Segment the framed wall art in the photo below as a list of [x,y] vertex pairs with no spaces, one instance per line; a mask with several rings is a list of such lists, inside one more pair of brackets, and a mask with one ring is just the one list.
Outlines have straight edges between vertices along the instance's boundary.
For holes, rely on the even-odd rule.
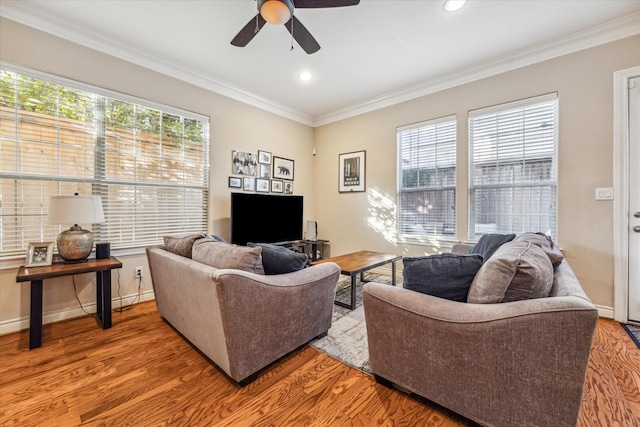
[[235,151],[235,149],[232,153],[232,174],[238,175],[242,175],[257,176],[257,169],[258,162],[257,157],[255,154],[243,152]]
[[286,181],[285,183],[284,181],[284,191],[283,189],[284,194],[289,194],[289,195],[293,194],[293,182]]
[[294,180],[294,161],[292,160],[273,156],[273,172],[272,176],[277,179]]
[[366,151],[355,152],[342,154],[339,155],[339,192],[362,192],[366,191],[365,180],[365,166],[366,168],[365,157]]
[[233,188],[242,188],[242,178],[238,177],[231,177],[231,175],[228,179],[228,187]]
[[267,193],[270,191],[270,183],[269,179],[263,179],[259,178],[257,179],[256,180],[256,192],[260,192]]
[[39,242],[37,243],[30,243],[28,247],[27,256],[25,264],[26,267],[44,266],[48,266],[52,264],[53,256],[53,242]]
[[271,180],[271,192],[276,193],[283,193],[283,181],[281,180]]
[[259,177],[262,178],[267,179],[271,177],[271,165],[269,164],[259,164]]
[[251,192],[255,191],[255,178],[244,177],[243,180],[243,190],[246,191],[251,191]]
[[259,150],[258,153],[258,163],[261,164],[265,164],[270,165],[271,163],[272,157],[272,153],[270,152]]

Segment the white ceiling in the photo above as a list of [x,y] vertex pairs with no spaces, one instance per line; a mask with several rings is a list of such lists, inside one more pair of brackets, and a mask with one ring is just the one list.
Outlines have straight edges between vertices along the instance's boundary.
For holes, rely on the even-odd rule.
[[[255,0],[45,0],[0,0],[0,15],[78,43],[156,70],[310,125],[319,125],[479,78],[624,37],[640,33],[640,0],[471,0],[460,12],[446,13],[442,7],[444,0],[362,0],[358,6],[326,9],[296,9],[295,14],[321,45],[321,50],[309,56],[295,43],[291,52],[291,36],[284,27],[267,24],[246,48],[233,47],[229,42],[256,13]],[[305,69],[315,76],[308,82],[301,82],[297,76]]]

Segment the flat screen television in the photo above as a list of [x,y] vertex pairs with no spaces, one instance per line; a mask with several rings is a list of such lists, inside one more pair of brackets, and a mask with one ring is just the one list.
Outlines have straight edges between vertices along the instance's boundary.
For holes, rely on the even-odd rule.
[[286,195],[288,196],[248,193],[231,193],[231,242],[240,245],[245,245],[249,242],[260,243],[275,243],[302,239],[303,233],[303,196]]

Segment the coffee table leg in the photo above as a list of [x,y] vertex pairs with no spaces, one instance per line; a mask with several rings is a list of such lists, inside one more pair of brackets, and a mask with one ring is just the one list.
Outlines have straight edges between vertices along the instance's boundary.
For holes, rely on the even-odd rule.
[[392,286],[396,286],[396,260],[392,261]]
[[351,279],[351,302],[350,309],[355,309],[356,303],[356,276],[352,274]]

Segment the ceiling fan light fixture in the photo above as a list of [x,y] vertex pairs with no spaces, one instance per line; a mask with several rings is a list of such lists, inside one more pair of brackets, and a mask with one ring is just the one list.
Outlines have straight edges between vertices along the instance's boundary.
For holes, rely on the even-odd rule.
[[443,7],[445,11],[449,12],[453,12],[458,10],[460,9],[466,4],[467,0],[446,0]]
[[293,6],[289,0],[267,0],[262,2],[259,8],[260,14],[268,23],[275,25],[280,25],[289,21],[293,13]]

